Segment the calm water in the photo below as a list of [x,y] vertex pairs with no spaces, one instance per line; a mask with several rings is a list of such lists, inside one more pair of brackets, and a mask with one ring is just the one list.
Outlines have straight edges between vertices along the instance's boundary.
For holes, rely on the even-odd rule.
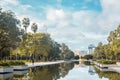
[[[78,62],[75,63],[69,63],[54,65],[42,67],[38,67],[31,69],[27,71],[18,72],[14,73],[14,75],[14,76],[9,79],[6,80],[120,80],[120,74],[111,72],[101,72],[93,66],[88,66],[83,64],[79,64]],[[13,75],[13,74],[7,74],[7,78],[8,77],[11,75]],[[5,74],[4,77],[2,74],[2,78],[3,77],[5,78]],[[5,80],[4,78],[3,80]],[[0,75],[1,76],[1,73]]]

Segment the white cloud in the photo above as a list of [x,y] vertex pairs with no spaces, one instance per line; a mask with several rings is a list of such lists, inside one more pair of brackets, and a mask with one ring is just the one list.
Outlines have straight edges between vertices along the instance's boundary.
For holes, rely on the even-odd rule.
[[95,34],[91,33],[84,33],[85,37],[89,39],[100,40],[107,39],[105,38],[109,35],[107,35]]
[[28,8],[32,8],[32,6],[31,5],[24,5],[20,6],[20,9],[23,9],[23,11],[30,9]]
[[58,24],[61,23],[59,24],[63,23],[63,25],[67,25],[67,21],[65,21],[67,17],[67,13],[65,13],[62,9],[58,9],[48,8],[46,11],[47,15],[46,13],[46,20],[47,18],[46,24],[48,25],[52,25],[53,23],[53,25]]
[[[57,28],[55,30],[53,29],[53,33],[54,35],[52,35],[54,38],[57,39],[58,41],[61,41],[59,39],[64,39],[62,41],[68,43],[68,45],[71,45],[72,46],[71,44],[73,43],[73,44],[77,44],[74,46],[82,44],[84,46],[84,44],[82,44],[82,43],[86,42],[87,45],[85,45],[87,47],[87,45],[88,45],[90,44],[93,43],[93,44],[96,44],[101,41],[105,43],[106,42],[106,39],[108,35],[111,30],[114,30],[120,22],[120,17],[119,14],[120,14],[120,10],[119,10],[119,3],[118,2],[119,2],[119,0],[118,1],[111,0],[110,2],[109,0],[101,0],[101,5],[102,5],[102,12],[101,13],[98,13],[93,11],[86,11],[86,10],[82,10],[82,11],[70,12],[68,13],[68,12],[64,11],[64,14],[66,14],[65,16],[60,17],[62,18],[59,22],[59,23],[58,22],[56,27],[58,27],[61,26],[62,28],[57,29]],[[80,33],[83,33],[83,35],[85,35],[85,37],[81,37],[80,35],[76,35],[76,36],[75,35],[72,35],[72,33],[75,33],[75,34],[77,33],[80,32]],[[64,27],[69,27],[66,29],[62,27],[63,25]],[[54,19],[56,21],[58,20],[57,18]],[[72,36],[74,36],[74,38],[73,39],[71,39],[72,38]],[[80,38],[75,38],[77,36],[78,37],[79,36]],[[59,18],[58,16],[55,16],[53,15],[55,17],[58,17]],[[69,18],[66,18],[66,16],[69,17]],[[66,33],[66,32],[70,32],[70,33]],[[66,35],[70,35],[70,36],[66,36]],[[54,32],[57,32],[57,33],[54,33]],[[70,24],[72,23],[73,25]],[[58,30],[58,31],[55,31]],[[52,33],[52,32],[49,32]],[[79,39],[82,38],[82,39]],[[113,9],[111,10],[111,9]],[[70,14],[72,14],[70,15]],[[69,18],[71,18],[69,19]],[[62,31],[62,30],[64,30]],[[74,39],[76,39],[74,40]],[[65,40],[67,40],[65,41]],[[72,28],[71,28],[72,27]],[[74,29],[73,28],[74,28]],[[71,36],[71,37],[70,37]],[[82,40],[83,39],[83,40]],[[88,41],[89,40],[89,41]],[[88,42],[87,41],[88,41]],[[82,42],[82,43],[81,43]],[[78,46],[77,47],[78,47]],[[82,47],[82,46],[81,47]]]
[[[120,14],[119,4],[120,0],[100,0],[101,5],[102,9],[102,12],[98,12],[86,10],[74,11],[70,11],[63,9],[62,10],[61,4],[60,4],[62,0],[58,0],[59,8],[55,8],[48,6],[43,8],[43,6],[39,6],[45,11],[44,17],[45,16],[46,19],[42,19],[37,15],[33,13],[33,12],[29,10],[34,7],[28,4],[24,5],[19,2],[17,1],[19,0],[0,0],[1,6],[5,9],[10,9],[16,13],[17,17],[20,17],[18,18],[23,19],[23,17],[29,17],[31,20],[31,22],[37,22],[39,28],[38,31],[43,31],[44,33],[47,29],[48,27],[48,33],[50,33],[52,37],[52,38],[61,43],[64,42],[68,45],[74,50],[75,49],[86,47],[91,43],[96,44],[101,41],[105,43],[106,42],[106,38],[110,31],[116,28],[117,26],[120,22],[120,18],[119,14]],[[29,26],[28,31],[30,31],[30,27]],[[88,2],[93,0],[85,0],[88,1]],[[95,4],[98,5],[97,1]],[[11,4],[13,4],[12,7],[11,6],[10,8]],[[38,12],[37,14],[39,14]]]
[[31,27],[30,27],[33,22],[36,22],[38,25],[38,30],[41,32],[46,32],[46,27],[43,25],[44,21],[37,18],[38,17],[33,17],[36,16],[32,13],[33,12],[28,9],[33,9],[33,6],[29,5],[30,4],[25,4],[25,5],[20,3],[18,0],[1,0],[3,1],[0,0],[0,5],[3,9],[4,10],[13,10],[11,11],[15,12],[16,15],[19,20],[20,18],[21,22],[23,18],[26,17],[30,18],[30,21],[31,23],[27,30],[28,32],[32,32],[31,29]]
[[18,0],[0,0],[1,5],[3,6],[7,4],[18,5],[19,4]]

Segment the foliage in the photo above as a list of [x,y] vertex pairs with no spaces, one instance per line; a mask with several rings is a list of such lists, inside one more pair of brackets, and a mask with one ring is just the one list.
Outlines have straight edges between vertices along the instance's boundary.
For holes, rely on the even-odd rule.
[[4,61],[6,62],[0,61],[0,66],[4,66],[2,67],[7,66],[16,66],[21,65],[25,65],[25,62],[21,61]]
[[29,18],[24,18],[22,21],[23,27],[24,27],[26,32],[27,32],[27,28],[30,24],[30,22]]
[[25,65],[25,62],[21,61],[8,61],[8,63],[12,66]]
[[7,62],[5,62],[1,61],[0,64],[1,67],[9,66],[11,65]]
[[98,74],[99,78],[108,78],[108,80],[119,80],[120,78],[119,79],[120,75],[120,74],[115,72],[110,72],[106,71],[108,72],[97,70],[99,69],[95,68],[96,73]]
[[[61,78],[59,77],[65,77],[74,66],[74,64],[72,63],[62,63],[64,64],[59,64],[48,66],[41,67],[31,68],[29,71],[29,75],[30,77],[31,75],[30,80],[56,80]],[[46,76],[47,74],[47,78]]]
[[0,10],[0,52],[1,58],[6,57],[4,56],[9,56],[10,52],[11,49],[15,49],[17,47],[18,43],[20,40],[19,36],[20,36],[19,24],[19,20],[18,20],[13,12],[9,10],[4,11]]
[[[33,57],[37,60],[41,60],[40,59],[43,61],[48,60],[65,59],[70,59],[74,57],[74,53],[64,44],[64,46],[62,46],[56,42],[52,40],[49,34],[43,33],[37,33],[31,34],[33,33],[28,33],[26,34],[27,38],[23,40],[19,43],[18,49],[17,47],[16,49],[12,51],[13,54],[11,55],[16,55],[16,52],[18,56],[23,56],[27,55],[29,58]],[[61,46],[62,50],[61,52],[60,48]]]
[[77,59],[78,61],[79,57],[78,55],[73,57],[75,58],[73,59]]
[[96,61],[99,63],[102,64],[116,64],[116,61],[112,61],[106,60],[105,60]]
[[35,33],[36,32],[38,28],[36,23],[33,23],[31,27],[31,30]]
[[92,54],[88,54],[84,56],[84,59],[93,59],[93,55]]
[[69,59],[74,58],[74,54],[69,48],[66,44],[62,43],[61,48],[61,59]]
[[95,48],[94,53],[94,57],[97,59],[103,59],[116,60],[120,60],[120,24],[117,28],[117,29],[114,30],[110,32],[110,33],[107,39],[108,40],[108,44],[103,44],[105,45],[101,44],[97,44],[99,45]]
[[28,33],[27,30],[28,26],[29,28],[30,23],[30,19],[28,18],[23,18],[23,20],[22,21],[18,20],[13,12],[9,10],[5,11],[2,11],[1,7],[0,9],[0,56],[1,58],[5,58],[10,56],[12,60],[13,59],[24,59],[29,60],[27,59],[35,58],[36,61],[41,60],[45,61],[50,60],[66,59],[70,59],[74,57],[74,53],[71,51],[67,45],[63,43],[62,45],[51,39],[50,34],[46,33],[39,33],[41,32],[36,33],[38,28],[38,25],[36,23],[32,23],[31,28],[31,30],[35,33]]
[[84,61],[82,62],[86,65],[91,65],[91,62],[89,61]]

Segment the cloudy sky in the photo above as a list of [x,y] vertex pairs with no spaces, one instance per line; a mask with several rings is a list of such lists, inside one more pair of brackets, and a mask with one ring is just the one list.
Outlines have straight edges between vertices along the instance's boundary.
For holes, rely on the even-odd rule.
[[[118,25],[120,22],[120,0],[0,0],[0,6],[5,10],[11,10],[16,13],[17,18],[22,19],[25,17],[26,17],[30,18],[31,22],[36,22],[39,26],[38,32],[46,32],[46,31],[51,34],[51,37],[56,41],[60,43],[66,43],[72,50],[81,49],[79,50],[87,49],[89,44],[92,44],[97,45],[98,41],[99,42],[107,43],[106,39],[110,31],[115,29]],[[30,28],[28,28],[28,31],[30,31]]]

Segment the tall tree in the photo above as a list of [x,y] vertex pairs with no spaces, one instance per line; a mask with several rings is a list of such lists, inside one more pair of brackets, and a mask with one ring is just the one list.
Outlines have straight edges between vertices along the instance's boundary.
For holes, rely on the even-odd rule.
[[105,57],[104,48],[102,42],[99,42],[97,47],[95,48],[94,53],[94,57],[98,59],[104,59]]
[[37,31],[38,27],[36,23],[32,23],[31,28],[31,30],[35,33]]
[[[116,60],[120,59],[120,25],[117,27],[118,28],[110,32],[108,38],[107,39],[109,43],[104,45],[100,47],[100,45],[98,45],[95,49],[94,53],[95,57],[99,57],[104,53],[103,57],[104,55],[106,58],[107,59],[115,59],[113,60],[117,59]],[[102,50],[102,54],[101,52]]]
[[22,20],[22,24],[25,29],[25,32],[27,32],[27,29],[30,24],[30,22],[29,18],[25,18]]
[[[9,53],[10,53],[11,48],[12,49],[15,49],[17,47],[20,37],[19,39],[20,33],[18,25],[18,23],[19,25],[18,20],[13,12],[9,10],[5,11],[2,11],[1,9],[0,14],[0,36],[1,34],[0,39],[0,53],[4,55],[4,54],[2,53],[7,53],[4,51],[8,50],[10,52],[6,52]],[[3,35],[5,36],[2,36]]]

